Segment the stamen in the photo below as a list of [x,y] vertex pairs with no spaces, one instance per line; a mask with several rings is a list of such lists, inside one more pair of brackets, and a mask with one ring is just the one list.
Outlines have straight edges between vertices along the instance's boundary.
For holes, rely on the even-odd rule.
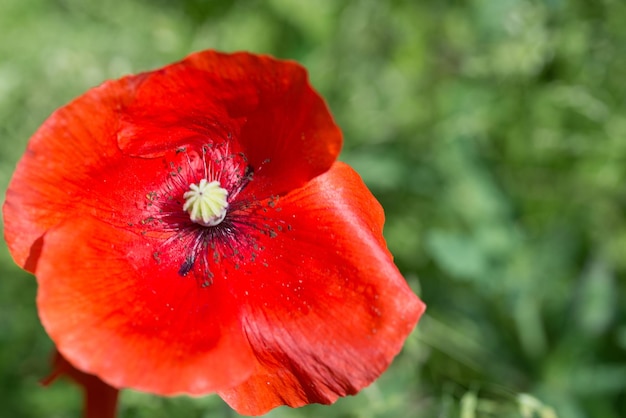
[[183,195],[185,202],[182,209],[188,212],[192,221],[204,226],[213,226],[217,225],[223,221],[226,215],[228,207],[227,196],[228,198],[228,191],[222,187],[218,181],[213,181],[209,182],[204,178],[197,184],[191,184],[188,191]]

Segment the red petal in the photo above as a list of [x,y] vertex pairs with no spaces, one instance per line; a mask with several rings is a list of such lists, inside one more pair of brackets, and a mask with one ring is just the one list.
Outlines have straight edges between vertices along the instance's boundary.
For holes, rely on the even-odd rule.
[[[128,78],[106,83],[57,111],[43,124],[30,140],[25,155],[18,164],[8,188],[3,209],[5,237],[12,255],[17,264],[32,272],[41,243],[30,249],[47,229],[62,221],[81,201],[77,196],[85,195],[93,179],[88,175],[104,167],[109,157],[119,153],[116,144],[116,133],[118,122],[116,111],[130,96],[134,88],[133,79]],[[27,263],[32,250],[31,262]]]
[[108,385],[95,376],[84,373],[74,368],[59,352],[55,350],[53,362],[53,370],[50,376],[43,380],[42,384],[47,386],[59,377],[66,376],[70,378],[76,383],[81,386],[85,393],[83,417],[88,418],[115,418],[118,398],[118,390]]
[[190,56],[182,61],[146,75],[145,80],[139,89],[135,102],[126,109],[125,123],[119,138],[120,148],[132,155],[155,155],[190,142],[229,141],[239,143],[258,176],[264,177],[252,187],[264,186],[259,195],[279,194],[300,186],[313,177],[327,170],[337,157],[342,144],[341,133],[335,124],[323,100],[310,86],[305,69],[295,62],[279,61],[267,56],[260,56],[247,53],[225,54],[212,51],[204,51]]
[[280,199],[277,211],[267,215],[287,222],[282,233],[268,235],[263,241],[262,262],[246,264],[234,287],[246,298],[243,315],[244,329],[258,361],[254,373],[245,383],[219,393],[238,413],[257,415],[279,405],[298,406],[314,402],[328,404],[345,395],[355,393],[372,382],[386,369],[425,309],[425,305],[414,295],[393,263],[382,238],[383,211],[354,171],[342,163],[336,163],[330,171],[316,178],[304,187]]
[[[60,352],[78,369],[97,376],[114,387],[127,387],[159,394],[189,393],[201,394],[237,384],[248,376],[253,366],[252,354],[245,341],[235,312],[238,308],[227,288],[228,283],[222,280],[204,289],[194,280],[176,274],[182,260],[155,262],[154,255],[162,241],[115,228],[105,223],[84,216],[53,228],[46,234],[37,270],[38,288],[38,305],[41,321]],[[181,251],[173,254],[184,258],[185,252]]]

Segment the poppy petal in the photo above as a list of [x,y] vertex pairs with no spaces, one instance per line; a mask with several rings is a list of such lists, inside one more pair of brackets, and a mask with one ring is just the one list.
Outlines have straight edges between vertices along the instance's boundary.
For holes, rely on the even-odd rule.
[[129,387],[162,395],[180,393],[203,394],[239,383],[248,376],[253,365],[252,355],[244,338],[235,312],[237,308],[223,280],[203,289],[196,281],[178,274],[179,262],[155,262],[154,254],[160,243],[159,237],[150,237],[117,228],[88,216],[84,216],[53,228],[46,234],[37,270],[38,290],[37,301],[41,321],[60,352],[79,370],[96,375],[113,387]]
[[242,315],[244,330],[257,358],[256,368],[252,376],[242,384],[218,394],[241,414],[259,415],[279,405],[299,406],[313,402],[326,404],[334,402],[338,397],[355,393],[369,384],[384,371],[398,352],[426,307],[412,292],[394,264],[382,238],[383,214],[380,206],[354,171],[343,163],[335,163],[330,171],[314,179],[304,187],[280,198],[276,211],[267,215],[285,221],[287,228],[277,234],[271,234],[258,244],[265,246],[262,260],[242,267],[249,279],[236,285],[247,299]]
[[150,73],[146,73],[133,103],[125,109],[123,126],[119,134],[119,147],[131,156],[156,156],[186,142],[194,143],[210,141],[219,143],[231,140],[240,144],[256,174],[265,179],[254,184],[263,186],[263,190],[258,192],[259,196],[279,194],[300,186],[313,177],[327,170],[338,156],[342,142],[341,132],[334,122],[323,100],[310,86],[305,69],[297,63],[246,53],[225,54],[212,51],[205,51],[191,55],[180,62]]
[[66,106],[55,111],[31,138],[24,156],[17,165],[6,194],[6,200],[3,206],[5,240],[16,263],[32,272],[42,242],[37,242],[46,230],[62,221],[82,201],[74,197],[93,189],[93,181],[88,172],[96,172],[106,166],[108,157],[118,153],[115,134],[118,124],[116,111],[130,95],[134,88],[133,79],[127,78],[113,82],[108,82],[92,90]]

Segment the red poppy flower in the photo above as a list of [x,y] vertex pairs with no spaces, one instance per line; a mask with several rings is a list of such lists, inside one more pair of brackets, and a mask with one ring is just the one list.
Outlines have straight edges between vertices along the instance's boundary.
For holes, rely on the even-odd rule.
[[322,99],[310,86],[304,69],[296,63],[243,53],[228,55],[207,51],[156,71],[106,82],[55,112],[31,139],[11,181],[4,206],[5,236],[15,261],[38,279],[38,309],[43,325],[61,353],[77,369],[96,376],[116,388],[127,387],[163,395],[217,393],[242,414],[259,414],[279,405],[298,406],[314,402],[328,404],[369,384],[385,370],[425,309],[393,264],[382,235],[384,216],[380,206],[351,167],[335,161],[343,140]]

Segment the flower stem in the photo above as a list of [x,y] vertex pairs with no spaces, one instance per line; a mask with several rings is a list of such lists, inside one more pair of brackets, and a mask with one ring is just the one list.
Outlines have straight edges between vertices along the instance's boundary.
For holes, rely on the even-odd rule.
[[49,385],[59,377],[65,376],[70,378],[73,382],[82,387],[84,394],[84,401],[83,418],[115,418],[117,414],[117,406],[119,390],[105,383],[96,376],[88,374],[78,370],[62,356],[59,352],[55,350],[53,361],[53,369],[50,375],[40,382],[45,386]]
[[115,418],[117,414],[117,404],[119,392],[117,389],[110,386],[96,378],[98,382],[93,382],[88,386],[83,387],[85,391],[83,417],[86,418]]

